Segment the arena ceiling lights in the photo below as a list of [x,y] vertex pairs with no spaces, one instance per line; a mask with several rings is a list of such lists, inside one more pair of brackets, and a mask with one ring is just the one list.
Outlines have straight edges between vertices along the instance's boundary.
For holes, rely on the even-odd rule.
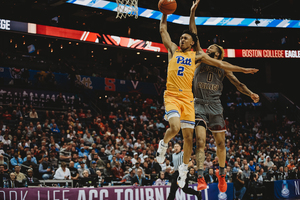
[[[209,26],[227,26],[250,27],[257,27],[278,28],[300,28],[300,20],[290,20],[268,19],[244,18],[236,18],[214,17],[196,17],[195,19],[196,25]],[[117,12],[117,3],[104,0],[68,0],[67,3],[85,6],[95,8],[107,10]],[[151,19],[160,20],[163,14],[159,11],[138,7],[138,16]],[[181,16],[172,14],[168,16],[167,21],[178,24],[187,25],[189,24],[189,16]]]
[[[139,50],[150,51],[154,52],[167,53],[167,50],[162,43],[158,43],[150,41],[117,36],[86,31],[69,29],[57,27],[42,25],[31,23],[22,22],[14,21],[6,19],[0,19],[0,30],[7,31],[13,31],[25,33],[59,38],[66,39],[71,39],[76,41],[89,42],[91,43],[109,45],[118,47],[129,48]],[[231,58],[296,58],[300,59],[300,50],[273,50],[247,49],[224,49],[225,54],[224,57]]]

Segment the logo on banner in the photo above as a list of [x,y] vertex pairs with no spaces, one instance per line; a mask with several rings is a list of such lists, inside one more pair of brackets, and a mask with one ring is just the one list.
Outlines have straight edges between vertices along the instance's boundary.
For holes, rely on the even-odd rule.
[[281,193],[281,194],[284,198],[288,198],[290,194],[290,192],[288,188],[288,185],[286,180],[283,180],[282,188]]
[[131,82],[135,90],[136,90],[137,87],[139,83],[139,81],[136,81],[135,84],[133,80],[131,80]]
[[218,199],[221,200],[227,200],[227,194],[225,193],[220,192],[218,196]]
[[92,82],[90,78],[88,77],[83,77],[82,80],[80,75],[76,75],[77,80],[86,87],[90,89],[93,89]]

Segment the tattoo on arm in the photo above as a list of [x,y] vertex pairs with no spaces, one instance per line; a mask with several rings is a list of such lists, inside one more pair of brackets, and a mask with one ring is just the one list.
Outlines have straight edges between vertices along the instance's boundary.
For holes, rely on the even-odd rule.
[[196,156],[197,168],[200,169],[204,169],[204,166],[205,154],[204,150],[196,150]]

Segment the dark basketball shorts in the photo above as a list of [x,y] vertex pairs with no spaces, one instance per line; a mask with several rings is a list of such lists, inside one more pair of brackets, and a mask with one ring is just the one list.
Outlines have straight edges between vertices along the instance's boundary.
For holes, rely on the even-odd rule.
[[223,116],[223,108],[220,100],[207,100],[199,99],[195,98],[194,103],[195,113],[196,125],[199,120],[199,119],[203,121],[204,121],[207,126],[208,129],[213,132],[223,132],[227,129],[226,128],[225,122]]

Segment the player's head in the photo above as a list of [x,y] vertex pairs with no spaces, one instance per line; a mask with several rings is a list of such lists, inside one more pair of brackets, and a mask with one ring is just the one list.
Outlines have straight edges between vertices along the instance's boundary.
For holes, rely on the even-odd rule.
[[224,56],[224,51],[223,47],[220,46],[216,44],[212,44],[214,45],[211,45],[208,47],[206,52],[210,57],[215,58],[219,60],[223,60]]
[[184,50],[189,50],[195,46],[197,42],[197,35],[192,32],[189,30],[184,30],[180,38],[179,45],[181,49],[181,50],[186,51]]

